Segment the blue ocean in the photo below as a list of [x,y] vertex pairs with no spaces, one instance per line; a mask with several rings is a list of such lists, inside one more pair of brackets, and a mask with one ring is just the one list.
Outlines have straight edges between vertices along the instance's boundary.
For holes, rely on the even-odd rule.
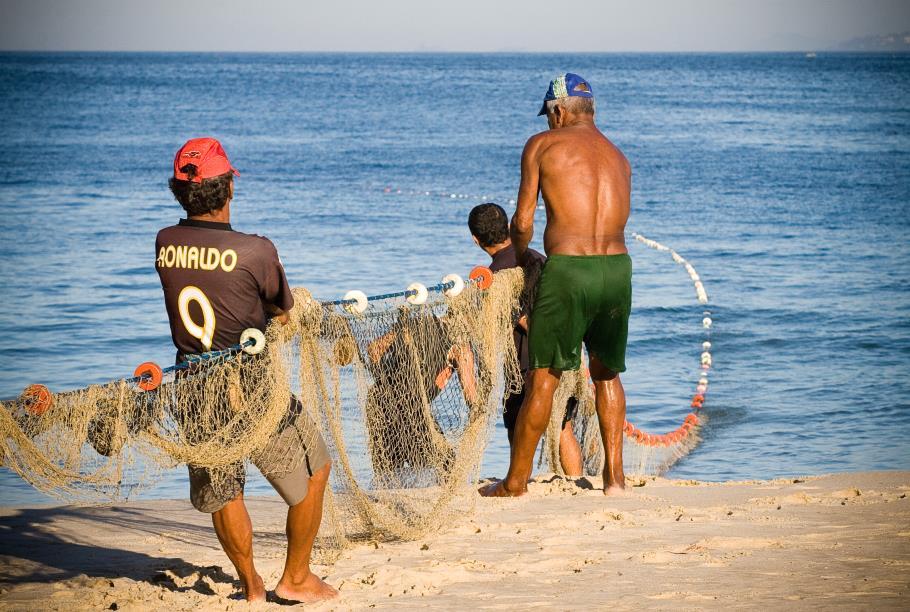
[[[183,215],[166,188],[174,152],[188,137],[219,137],[239,171],[231,217],[235,229],[269,236],[277,246],[293,286],[307,286],[317,298],[336,299],[352,288],[375,294],[403,289],[414,280],[429,284],[489,260],[470,240],[465,219],[473,205],[491,199],[512,210],[525,139],[547,126],[536,114],[550,78],[567,70],[585,75],[597,95],[597,126],[623,150],[633,165],[633,205],[628,228],[676,249],[696,267],[710,296],[714,364],[701,445],[671,469],[669,476],[715,481],[910,467],[910,56],[861,54],[609,54],[601,55],[501,54],[6,54],[0,54],[0,397],[14,397],[30,382],[62,390],[130,375],[139,362],[171,363],[174,353],[154,262],[154,234]],[[703,316],[687,274],[667,256],[628,240],[635,267],[633,311],[625,381],[629,420],[645,430],[668,431],[683,421],[698,376]],[[0,505],[51,502],[6,469],[0,469]],[[490,440],[481,473],[502,476],[508,461],[506,434],[500,422]],[[187,496],[186,471],[181,466],[140,496],[178,498]],[[249,493],[272,493],[263,479],[252,479]],[[535,244],[539,248],[545,218],[537,218]]]

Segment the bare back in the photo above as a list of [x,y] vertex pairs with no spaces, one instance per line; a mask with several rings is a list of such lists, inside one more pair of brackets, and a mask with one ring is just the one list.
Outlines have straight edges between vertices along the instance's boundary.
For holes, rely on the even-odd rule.
[[544,236],[544,246],[547,254],[584,255],[609,255],[626,253],[624,231],[630,208],[631,168],[623,153],[605,137],[590,120],[578,124],[542,132],[529,139],[522,161],[522,190],[519,204],[533,200],[536,208],[537,190],[542,194],[546,206],[547,224]]

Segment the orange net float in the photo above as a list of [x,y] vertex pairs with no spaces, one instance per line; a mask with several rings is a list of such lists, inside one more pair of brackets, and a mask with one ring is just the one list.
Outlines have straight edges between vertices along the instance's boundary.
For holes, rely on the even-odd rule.
[[163,376],[163,372],[160,366],[153,362],[145,362],[136,367],[133,375],[138,378],[137,386],[144,391],[151,391],[155,389],[161,384]]
[[484,290],[488,289],[493,284],[493,272],[488,267],[482,266],[477,266],[470,271],[469,278],[476,284],[479,289]]
[[632,424],[627,421],[625,421],[623,427],[623,431],[627,436],[631,436],[635,428]]
[[694,413],[689,413],[685,418],[685,423],[689,423],[693,426],[695,426],[699,424],[699,417]]
[[20,400],[27,411],[36,416],[41,416],[51,408],[53,404],[53,396],[46,386],[39,384],[32,384],[25,388],[20,396]]
[[642,443],[644,439],[646,434],[640,430],[636,429],[634,429],[631,435],[637,442]]

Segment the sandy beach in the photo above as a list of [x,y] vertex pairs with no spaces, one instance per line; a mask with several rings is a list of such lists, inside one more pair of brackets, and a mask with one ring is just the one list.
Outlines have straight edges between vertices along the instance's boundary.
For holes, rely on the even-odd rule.
[[[477,500],[475,511],[442,531],[413,542],[360,543],[344,552],[334,566],[316,569],[342,592],[339,600],[312,607],[325,610],[378,608],[485,609],[711,609],[749,607],[907,609],[910,596],[910,472],[879,472],[715,484],[657,478],[636,480],[628,498],[604,498],[595,480],[568,481],[549,475],[538,476],[523,499]],[[277,603],[249,605],[238,599],[233,569],[219,548],[207,516],[194,511],[186,500],[141,502],[109,507],[58,506],[35,509],[0,508],[0,608],[12,610],[278,609]],[[274,586],[283,564],[285,505],[278,499],[249,499],[259,570],[268,586]]]

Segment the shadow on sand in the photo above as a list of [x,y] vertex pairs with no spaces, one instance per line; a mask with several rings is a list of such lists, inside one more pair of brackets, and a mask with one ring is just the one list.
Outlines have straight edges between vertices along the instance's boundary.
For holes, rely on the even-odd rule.
[[77,532],[81,524],[86,532],[103,534],[122,533],[124,542],[134,541],[138,538],[164,535],[171,540],[218,547],[212,526],[183,522],[176,518],[165,518],[135,509],[119,507],[53,507],[16,510],[12,515],[0,516],[0,586],[28,582],[54,582],[82,576],[97,578],[125,578],[148,583],[175,592],[193,591],[210,595],[215,594],[209,582],[228,584],[237,589],[240,584],[218,566],[198,566],[176,557],[154,556],[139,552],[96,544],[75,542],[57,535],[60,523],[65,523],[69,533]]

